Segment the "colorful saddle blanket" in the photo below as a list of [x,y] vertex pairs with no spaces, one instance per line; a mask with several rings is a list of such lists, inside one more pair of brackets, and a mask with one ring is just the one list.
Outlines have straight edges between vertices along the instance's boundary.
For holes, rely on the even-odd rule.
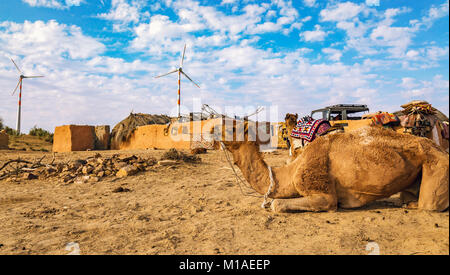
[[309,142],[313,141],[317,135],[320,135],[324,133],[331,127],[330,123],[326,120],[322,119],[314,120],[310,117],[306,117],[299,120],[295,128],[292,130],[291,137],[305,140]]
[[385,112],[378,112],[374,114],[373,113],[372,120],[374,125],[380,125],[395,124],[399,124],[400,122],[399,118],[395,115],[391,113]]

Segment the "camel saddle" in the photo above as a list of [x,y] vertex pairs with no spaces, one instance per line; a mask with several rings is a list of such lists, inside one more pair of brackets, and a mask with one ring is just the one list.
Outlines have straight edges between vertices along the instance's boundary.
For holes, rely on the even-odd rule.
[[291,137],[298,139],[301,139],[306,141],[311,142],[318,136],[326,134],[331,127],[329,121],[322,119],[315,120],[311,117],[304,117],[299,120],[295,128],[292,130]]
[[364,115],[363,114],[362,119],[372,119],[372,123],[373,125],[390,126],[395,126],[401,123],[398,117],[394,114],[380,111],[375,113]]

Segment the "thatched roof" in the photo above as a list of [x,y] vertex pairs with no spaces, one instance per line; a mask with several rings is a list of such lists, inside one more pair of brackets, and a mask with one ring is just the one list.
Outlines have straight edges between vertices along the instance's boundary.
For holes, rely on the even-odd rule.
[[[434,116],[436,116],[439,120],[439,121],[443,122],[444,121],[449,122],[449,118],[443,113],[437,109],[433,108],[434,113],[435,111]],[[405,115],[404,110],[400,110],[393,113],[397,116],[400,116]],[[407,105],[413,103],[417,103],[414,101],[407,104],[402,105],[403,108],[407,107]],[[427,103],[426,101],[421,101],[419,102],[424,102]],[[420,101],[417,101],[418,102]]]
[[135,129],[140,126],[155,124],[166,124],[171,122],[171,117],[164,115],[154,115],[139,113],[136,114],[130,113],[130,115],[126,118],[117,124],[113,129],[111,133],[111,139],[117,142],[125,141],[129,139]]
[[445,121],[449,122],[449,118],[443,113],[440,111],[436,109],[436,114],[435,114],[438,118],[441,121]]
[[[436,116],[437,117],[439,121],[443,122],[444,121],[449,122],[449,119],[445,114],[438,110],[436,110],[434,116]],[[404,111],[397,111],[393,113],[393,114],[397,116],[401,116],[406,115],[402,112]]]

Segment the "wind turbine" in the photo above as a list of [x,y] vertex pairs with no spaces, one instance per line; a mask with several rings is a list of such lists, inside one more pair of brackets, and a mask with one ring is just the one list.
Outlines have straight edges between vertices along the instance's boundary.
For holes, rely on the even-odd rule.
[[17,134],[20,134],[21,118],[21,105],[22,89],[22,85],[23,79],[28,78],[36,78],[45,77],[43,76],[25,76],[23,72],[19,68],[12,58],[10,58],[12,62],[20,74],[19,79],[19,81],[17,85],[12,93],[13,96],[14,94],[19,86],[20,86],[19,93],[18,107],[17,118],[16,130]]
[[155,77],[155,78],[159,78],[173,73],[178,72],[178,99],[177,104],[178,118],[180,118],[180,99],[181,81],[181,73],[195,85],[199,88],[201,87],[195,83],[183,70],[182,68],[185,54],[186,46],[186,44],[185,43],[181,59],[180,66],[176,69],[167,73]]

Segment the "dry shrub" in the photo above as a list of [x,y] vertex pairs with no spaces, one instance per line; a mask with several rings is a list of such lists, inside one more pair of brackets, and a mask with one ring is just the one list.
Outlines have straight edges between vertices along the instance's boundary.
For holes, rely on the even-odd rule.
[[207,149],[205,148],[195,148],[191,150],[191,154],[195,155],[198,154],[203,154],[207,153]]
[[200,162],[201,160],[198,156],[192,155],[188,155],[182,152],[176,150],[176,149],[173,148],[163,154],[161,158],[161,160],[181,160],[185,162]]

